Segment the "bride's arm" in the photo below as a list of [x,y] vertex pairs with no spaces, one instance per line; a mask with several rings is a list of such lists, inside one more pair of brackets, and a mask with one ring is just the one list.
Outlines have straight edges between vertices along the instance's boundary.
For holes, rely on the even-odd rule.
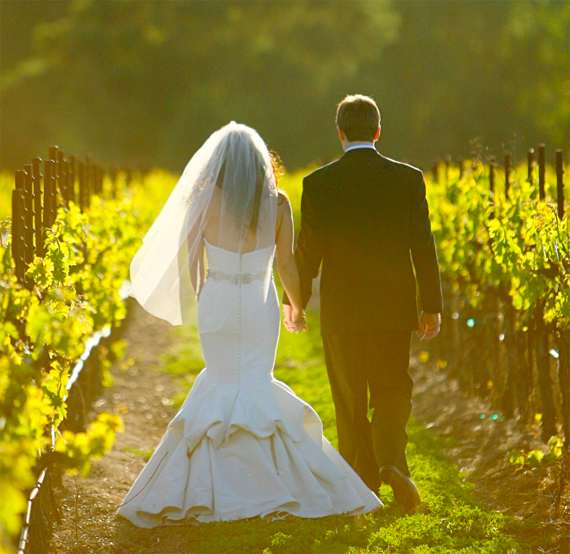
[[292,209],[289,199],[284,195],[280,193],[277,217],[276,242],[276,251],[277,269],[283,286],[292,306],[292,322],[300,324],[300,331],[304,326],[304,319],[299,279],[294,256],[294,229]]

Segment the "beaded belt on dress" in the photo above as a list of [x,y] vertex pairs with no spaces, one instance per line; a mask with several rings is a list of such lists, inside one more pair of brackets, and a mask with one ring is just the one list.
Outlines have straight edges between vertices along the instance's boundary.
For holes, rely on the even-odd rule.
[[207,276],[215,281],[226,281],[234,285],[243,284],[248,284],[255,280],[265,280],[267,272],[266,271],[262,271],[255,273],[244,273],[232,274],[226,273],[220,270],[216,270],[208,269]]

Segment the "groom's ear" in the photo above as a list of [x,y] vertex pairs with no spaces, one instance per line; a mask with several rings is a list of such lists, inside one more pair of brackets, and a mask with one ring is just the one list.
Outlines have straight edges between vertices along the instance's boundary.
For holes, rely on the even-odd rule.
[[343,130],[339,127],[337,127],[338,133],[338,134],[340,141],[347,141],[346,135],[345,134]]
[[375,141],[377,141],[379,139],[381,131],[381,126],[379,126],[375,135],[374,140]]

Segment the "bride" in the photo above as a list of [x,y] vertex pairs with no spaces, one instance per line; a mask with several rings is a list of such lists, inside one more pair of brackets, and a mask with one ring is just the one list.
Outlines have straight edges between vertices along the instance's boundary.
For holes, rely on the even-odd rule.
[[232,122],[214,133],[190,160],[163,209],[147,233],[131,265],[131,295],[150,313],[175,325],[191,322],[185,306],[198,294],[198,329],[206,365],[146,466],[135,481],[117,512],[137,526],[148,528],[172,523],[226,521],[252,517],[284,517],[289,514],[309,519],[343,513],[354,515],[371,511],[383,505],[322,434],[322,423],[315,411],[282,382],[274,378],[273,371],[280,328],[280,311],[272,272],[274,256],[279,275],[293,306],[293,330],[300,333],[305,327],[297,272],[293,256],[293,225],[290,201],[278,190],[273,159],[261,137],[250,127]]

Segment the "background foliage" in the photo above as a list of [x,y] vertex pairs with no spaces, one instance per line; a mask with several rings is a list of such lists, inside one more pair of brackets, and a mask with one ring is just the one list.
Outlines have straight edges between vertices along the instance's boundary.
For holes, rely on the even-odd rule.
[[425,165],[446,151],[455,156],[469,156],[474,137],[498,155],[507,147],[520,157],[528,147],[543,141],[553,148],[568,147],[570,139],[570,3],[560,0],[325,1],[183,1],[1,0],[2,89],[0,162],[3,169],[15,169],[28,160],[29,152],[42,152],[54,142],[77,152],[89,151],[102,162],[143,163],[179,172],[195,150],[212,131],[233,119],[253,126],[282,157],[290,170],[333,158],[340,152],[334,128],[335,106],[346,93],[361,92],[375,96],[384,117],[380,150],[390,156]]

